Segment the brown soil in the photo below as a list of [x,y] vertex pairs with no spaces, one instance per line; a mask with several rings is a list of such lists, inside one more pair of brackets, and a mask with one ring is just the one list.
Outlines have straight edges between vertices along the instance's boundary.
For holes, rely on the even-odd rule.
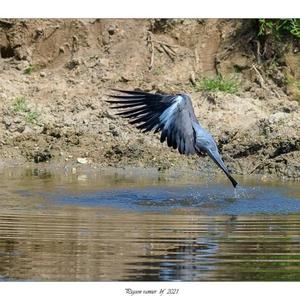
[[[224,159],[232,171],[239,174],[271,174],[289,178],[300,178],[300,127],[299,90],[300,70],[299,47],[292,42],[286,42],[280,64],[266,67],[261,61],[259,44],[253,32],[253,20],[109,20],[82,19],[78,20],[44,19],[20,20],[0,20],[0,108],[2,112],[0,127],[0,156],[3,165],[37,163],[75,164],[86,163],[93,167],[110,166],[149,166],[164,169],[175,167],[196,169],[205,168],[209,160],[205,158],[201,161],[196,157],[184,157],[159,142],[159,136],[152,134],[143,134],[122,119],[116,117],[105,102],[111,88],[132,89],[138,88],[146,91],[175,92],[184,91],[191,95],[196,113],[202,125],[211,131],[219,145]],[[193,84],[202,76],[211,76],[217,74],[234,77],[239,84],[239,90],[235,95],[219,92],[198,92]]]

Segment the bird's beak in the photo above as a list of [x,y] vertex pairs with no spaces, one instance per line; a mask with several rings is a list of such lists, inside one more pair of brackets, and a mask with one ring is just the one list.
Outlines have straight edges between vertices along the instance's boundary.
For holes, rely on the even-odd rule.
[[208,149],[207,153],[210,157],[223,171],[231,182],[234,188],[236,187],[238,183],[237,182],[229,173],[228,170],[225,165],[221,158],[219,153],[217,152],[213,152],[209,150]]

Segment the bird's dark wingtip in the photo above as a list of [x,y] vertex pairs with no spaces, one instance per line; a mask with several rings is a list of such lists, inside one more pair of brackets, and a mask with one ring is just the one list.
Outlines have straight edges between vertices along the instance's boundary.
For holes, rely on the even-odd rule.
[[153,93],[146,92],[139,90],[130,90],[132,91],[128,90],[116,89],[112,88],[111,90],[115,92],[124,93],[128,95],[141,96],[153,96]]
[[106,97],[110,97],[111,98],[115,97],[115,95],[109,94],[105,94]]
[[[123,93],[127,93],[127,95],[121,95],[115,94],[117,95],[111,94],[105,94],[106,97],[111,98],[117,99],[130,100],[134,100],[138,98],[145,96],[143,95],[133,91],[128,91],[113,89],[111,90],[116,92]],[[109,102],[111,100],[105,100],[105,102]]]
[[126,93],[131,91],[126,90],[128,91],[124,90],[123,90],[112,88],[111,87],[111,91],[118,92]]
[[115,92],[123,93],[128,94],[132,94],[130,95],[135,94],[145,94],[145,92],[141,91],[133,90],[135,91],[131,90],[127,90],[117,89],[112,88],[111,90]]

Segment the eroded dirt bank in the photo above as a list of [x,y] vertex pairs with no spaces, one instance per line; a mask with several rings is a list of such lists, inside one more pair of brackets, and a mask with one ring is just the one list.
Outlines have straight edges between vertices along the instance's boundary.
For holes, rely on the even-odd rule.
[[[197,116],[202,124],[211,131],[219,145],[225,161],[235,174],[271,174],[289,178],[300,178],[300,113],[299,104],[300,56],[297,42],[290,40],[284,41],[280,57],[276,54],[278,45],[271,40],[266,40],[263,46],[257,38],[252,20],[108,20],[71,20],[53,19],[49,20],[0,20],[0,107],[1,111],[0,134],[0,157],[3,165],[42,163],[85,165],[89,163],[92,167],[117,166],[142,166],[166,169],[173,167],[198,169],[207,167],[208,158],[201,161],[196,157],[184,157],[159,142],[159,136],[151,134],[142,134],[122,119],[116,117],[105,102],[111,88],[132,89],[138,88],[146,91],[175,92],[185,91],[191,95]],[[235,95],[224,92],[204,92],[197,89],[197,81],[203,76],[216,76],[233,77],[239,86]]]

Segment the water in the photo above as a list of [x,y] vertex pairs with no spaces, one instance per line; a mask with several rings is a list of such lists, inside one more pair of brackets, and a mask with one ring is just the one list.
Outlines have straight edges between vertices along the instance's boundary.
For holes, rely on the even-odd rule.
[[112,170],[104,172],[84,172],[73,174],[69,169],[65,172],[30,169],[13,169],[0,172],[0,280],[61,281],[124,281],[150,280],[161,281],[247,280],[300,280],[300,183],[263,182],[259,179],[240,179],[242,185],[235,193],[228,181],[216,178],[205,181],[199,177],[176,173],[167,176],[150,170]]

